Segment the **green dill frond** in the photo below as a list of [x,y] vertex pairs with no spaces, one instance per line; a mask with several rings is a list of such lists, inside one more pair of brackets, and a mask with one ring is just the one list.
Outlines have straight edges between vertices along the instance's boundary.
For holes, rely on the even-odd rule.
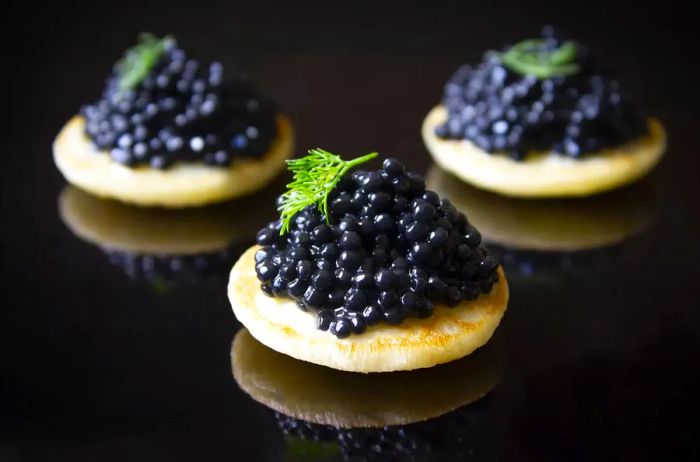
[[340,180],[351,168],[375,158],[378,154],[374,152],[349,161],[342,160],[339,156],[318,148],[309,150],[307,156],[297,159],[287,160],[288,168],[293,174],[293,181],[287,185],[287,190],[282,196],[281,204],[278,208],[282,221],[281,236],[289,230],[293,217],[302,210],[311,205],[316,205],[329,223],[328,204],[328,197]]
[[504,66],[521,75],[533,75],[539,79],[545,79],[560,76],[567,76],[579,73],[580,67],[576,61],[578,52],[576,44],[572,42],[566,42],[554,50],[547,50],[545,39],[529,39],[517,43],[504,53],[499,54],[500,59]]
[[122,59],[117,63],[116,68],[118,79],[119,91],[123,92],[134,88],[147,76],[164,53],[171,47],[175,45],[175,40],[170,36],[159,38],[152,34],[148,33],[142,33],[139,37],[139,43],[126,51]]

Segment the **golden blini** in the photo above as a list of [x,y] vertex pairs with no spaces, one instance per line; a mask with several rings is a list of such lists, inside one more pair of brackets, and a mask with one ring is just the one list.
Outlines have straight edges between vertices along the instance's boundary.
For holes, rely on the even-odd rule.
[[85,122],[83,116],[75,116],[64,126],[54,142],[53,149],[54,160],[58,168],[69,182],[99,197],[111,198],[141,206],[156,206],[174,208],[199,206],[231,199],[248,194],[261,188],[271,181],[285,166],[285,161],[292,154],[294,138],[291,123],[285,115],[277,114],[277,136],[266,153],[258,160],[236,160],[228,167],[209,166],[201,162],[179,162],[164,170],[155,169],[148,166],[128,167],[113,161],[107,152],[98,150],[84,132]]
[[530,198],[587,196],[614,189],[638,180],[654,168],[662,157],[666,147],[666,133],[661,123],[655,119],[648,119],[648,135],[612,149],[607,149],[580,159],[574,159],[551,152],[545,153],[531,153],[522,161],[516,161],[503,154],[489,154],[467,140],[443,140],[435,135],[435,128],[446,120],[447,112],[444,106],[436,106],[427,115],[422,124],[422,136],[428,150],[437,164],[466,182],[480,188],[508,196]]
[[506,310],[509,296],[508,285],[502,268],[498,268],[499,281],[495,284],[489,294],[482,294],[475,301],[464,302],[453,308],[437,305],[432,316],[426,319],[409,318],[397,327],[383,323],[370,327],[365,333],[340,339],[330,333],[317,329],[314,314],[300,310],[292,299],[266,296],[261,290],[255,271],[254,254],[259,247],[255,246],[248,249],[235,264],[231,271],[228,288],[228,296],[236,316],[241,323],[247,327],[253,337],[268,347],[297,359],[341,370],[368,373],[421,369],[452,361],[464,357],[483,345],[490,339]]

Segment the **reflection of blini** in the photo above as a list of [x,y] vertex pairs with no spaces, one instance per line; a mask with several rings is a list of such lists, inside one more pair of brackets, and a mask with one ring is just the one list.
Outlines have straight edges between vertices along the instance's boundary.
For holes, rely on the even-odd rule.
[[239,386],[257,401],[277,411],[294,418],[325,425],[340,427],[381,427],[389,425],[401,425],[436,417],[479,399],[488,393],[499,382],[503,368],[502,354],[498,342],[492,342],[468,357],[448,364],[418,371],[365,375],[339,371],[300,361],[269,349],[254,339],[246,329],[241,329],[234,339],[231,352],[233,375]]
[[190,210],[147,209],[131,206],[112,200],[101,199],[86,193],[75,187],[69,185],[61,192],[58,203],[61,218],[74,234],[84,240],[99,246],[117,250],[143,254],[194,254],[224,249],[235,241],[250,242],[258,229],[254,221],[250,219],[249,210],[240,210],[241,204],[235,203],[228,203]]
[[591,198],[544,200],[523,200],[503,197],[471,187],[434,164],[426,175],[426,185],[442,196],[449,198],[456,207],[466,214],[469,220],[480,230],[485,241],[520,250],[561,251],[572,251],[596,248],[612,245],[640,232],[648,226],[656,210],[655,189],[650,181],[646,180],[630,187],[601,196]]
[[111,262],[120,267],[133,279],[195,281],[210,275],[224,276],[231,264],[253,240],[257,227],[255,220],[251,220],[251,206],[234,202],[194,209],[179,210],[138,208],[112,200],[101,199],[84,192],[73,186],[67,186],[60,194],[58,202],[59,213],[64,223],[76,236],[101,248],[108,254]]

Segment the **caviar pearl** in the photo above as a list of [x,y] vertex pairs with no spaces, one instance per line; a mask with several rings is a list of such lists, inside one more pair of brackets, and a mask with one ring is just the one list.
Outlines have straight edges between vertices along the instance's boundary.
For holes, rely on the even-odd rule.
[[328,226],[323,224],[315,227],[312,232],[312,238],[315,244],[324,244],[328,242],[333,238],[333,234],[331,228]]
[[330,310],[319,310],[317,317],[317,328],[321,330],[328,330],[330,326],[333,319],[333,312]]
[[432,204],[428,203],[418,203],[414,208],[413,213],[413,217],[416,221],[423,222],[429,222],[435,217],[436,213],[436,209]]
[[360,311],[366,306],[367,302],[367,297],[364,292],[359,289],[350,289],[345,298],[345,308],[349,311],[355,312]]
[[366,331],[367,327],[367,323],[363,316],[354,316],[349,319],[351,331],[356,334],[360,334]]
[[481,241],[481,234],[477,229],[472,226],[468,226],[465,233],[465,237],[466,243],[470,246],[474,247],[479,245]]
[[279,236],[280,221],[272,222],[258,233],[257,242],[263,247],[255,253],[256,270],[263,292],[276,297],[288,296],[296,300],[300,308],[316,314],[318,328],[332,333],[340,338],[361,334],[371,326],[383,323],[396,325],[411,317],[430,317],[437,302],[454,306],[490,291],[498,279],[496,271],[498,263],[481,245],[481,235],[448,200],[441,200],[435,192],[425,190],[423,178],[405,172],[403,164],[395,159],[386,159],[381,170],[369,172],[356,172],[345,177],[329,198],[329,224],[315,207],[307,207],[294,217],[288,235]]
[[339,318],[331,324],[331,331],[339,338],[343,338],[348,337],[351,333],[351,326],[347,319],[343,318]]
[[305,305],[309,308],[319,308],[323,307],[328,298],[328,294],[324,291],[313,286],[309,286],[304,293],[303,298]]
[[385,233],[389,233],[394,230],[395,224],[392,217],[387,213],[383,213],[374,217],[374,224],[376,228],[380,232]]
[[380,269],[375,276],[375,282],[378,289],[383,290],[387,290],[392,288],[395,282],[395,277],[393,271],[386,269]]
[[307,286],[304,282],[297,278],[290,281],[287,285],[287,289],[289,294],[292,298],[298,298],[302,296],[306,290]]
[[448,237],[448,233],[443,227],[439,227],[431,231],[429,236],[428,241],[430,245],[437,249],[442,248],[447,243]]
[[364,290],[373,288],[374,283],[373,279],[373,275],[369,273],[361,271],[355,274],[352,279],[353,286],[359,289],[363,289]]
[[377,323],[380,319],[382,315],[381,309],[375,305],[368,305],[363,311],[363,316],[367,323],[371,325]]
[[332,288],[334,280],[334,276],[329,270],[321,269],[312,276],[312,282],[315,287],[319,289],[326,290]]
[[313,272],[313,266],[311,262],[307,260],[303,260],[298,262],[296,268],[298,276],[301,280],[309,281],[312,276]]
[[392,179],[401,176],[404,172],[404,167],[402,163],[395,159],[392,158],[384,160],[383,164],[383,168],[384,172],[387,176],[387,177]]
[[392,308],[384,312],[384,319],[387,324],[393,325],[397,325],[402,323],[404,319],[404,316],[401,310],[397,308]]

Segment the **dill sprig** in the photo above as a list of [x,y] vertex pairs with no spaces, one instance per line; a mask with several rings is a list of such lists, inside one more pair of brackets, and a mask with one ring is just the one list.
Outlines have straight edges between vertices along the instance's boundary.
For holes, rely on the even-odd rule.
[[338,156],[322,149],[310,149],[307,156],[287,161],[288,168],[293,174],[293,181],[287,185],[287,190],[281,197],[281,201],[278,210],[281,215],[282,226],[279,235],[285,234],[289,229],[294,216],[308,206],[315,204],[329,223],[328,202],[328,197],[344,175],[352,168],[376,157],[379,154],[375,152],[347,161]]
[[175,45],[175,41],[173,37],[169,36],[159,38],[152,34],[148,33],[143,33],[139,35],[139,43],[126,51],[123,57],[116,65],[116,70],[118,77],[119,92],[123,93],[135,87],[147,76],[166,50]]
[[533,75],[539,79],[545,79],[553,77],[573,75],[580,71],[580,66],[576,63],[577,55],[577,45],[573,42],[565,42],[555,49],[548,49],[544,39],[528,39],[517,43],[504,53],[499,54],[501,62],[509,69],[521,75]]

